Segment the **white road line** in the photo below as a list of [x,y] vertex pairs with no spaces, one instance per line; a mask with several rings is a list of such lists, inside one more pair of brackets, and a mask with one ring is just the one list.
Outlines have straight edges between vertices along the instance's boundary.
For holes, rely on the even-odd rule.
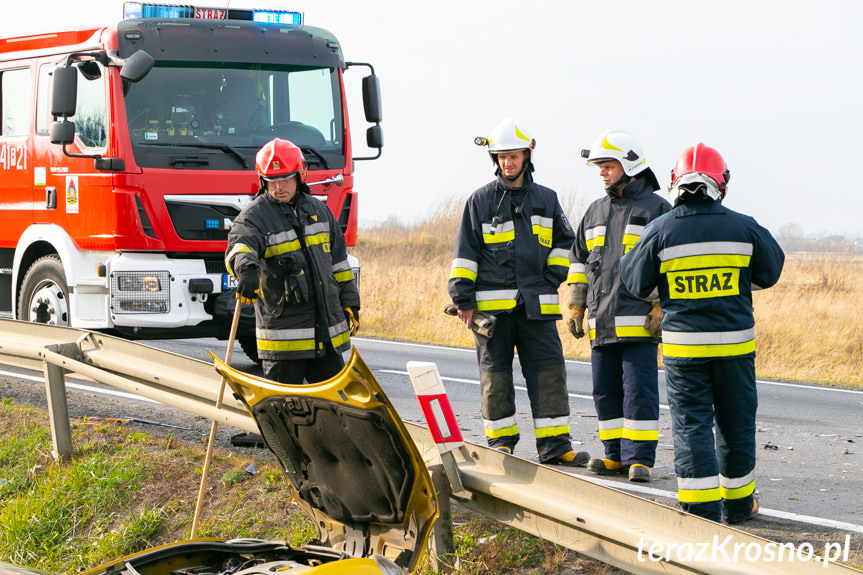
[[[858,390],[839,388],[827,387],[797,383],[792,383],[763,380],[757,380],[758,384],[782,387],[792,387],[811,390],[826,391],[863,395],[863,390]],[[421,344],[406,342],[397,342],[393,341],[359,338],[352,338],[362,342],[415,347],[461,352],[465,352],[475,354],[475,349],[469,348],[460,348],[428,344]],[[566,363],[590,366],[592,362],[588,361],[572,360],[566,359]],[[664,374],[664,370],[658,370]]]

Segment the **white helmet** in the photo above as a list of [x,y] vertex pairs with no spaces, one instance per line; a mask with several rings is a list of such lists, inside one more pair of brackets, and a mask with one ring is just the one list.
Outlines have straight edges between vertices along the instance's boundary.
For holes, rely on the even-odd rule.
[[510,151],[521,150],[533,150],[536,144],[535,140],[530,137],[524,130],[519,128],[511,117],[504,119],[493,129],[489,138],[485,138],[479,137],[474,140],[477,145],[487,145],[491,154]]
[[587,164],[592,165],[610,160],[616,160],[620,162],[626,176],[635,176],[648,168],[641,145],[628,133],[621,131],[608,131],[601,135],[595,140],[590,149],[582,151],[582,157],[587,158]]

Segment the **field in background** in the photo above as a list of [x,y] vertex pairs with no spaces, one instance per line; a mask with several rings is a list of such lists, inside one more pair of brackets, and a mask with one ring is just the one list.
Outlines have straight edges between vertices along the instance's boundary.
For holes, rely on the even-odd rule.
[[[757,374],[761,378],[863,387],[863,305],[856,301],[857,287],[863,284],[863,257],[821,253],[789,254],[778,285],[753,295],[756,320]],[[362,302],[360,335],[462,347],[473,347],[471,334],[456,318],[444,315],[442,310],[450,301],[446,286],[452,258],[452,249],[463,206],[463,201],[449,200],[424,221],[409,227],[392,224],[362,231],[354,252],[362,264],[361,294]],[[562,320],[558,325],[566,357],[588,359],[591,352],[586,338],[574,340]],[[575,227],[579,219],[564,200],[563,204]]]

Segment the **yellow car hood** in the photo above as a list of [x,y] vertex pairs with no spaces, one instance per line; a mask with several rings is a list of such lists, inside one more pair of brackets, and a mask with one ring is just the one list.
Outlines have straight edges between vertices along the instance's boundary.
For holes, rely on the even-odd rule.
[[439,512],[435,492],[426,466],[403,423],[355,348],[347,365],[336,377],[320,383],[300,386],[282,384],[233,370],[213,355],[217,371],[224,377],[256,422],[267,445],[277,458],[290,484],[293,498],[315,520],[323,544],[356,557],[385,556],[412,573]]

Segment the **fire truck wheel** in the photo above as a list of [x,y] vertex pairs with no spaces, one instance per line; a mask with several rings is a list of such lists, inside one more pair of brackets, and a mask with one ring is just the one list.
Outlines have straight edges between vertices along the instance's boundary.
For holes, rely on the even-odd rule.
[[261,362],[258,356],[257,349],[257,340],[253,337],[250,338],[246,337],[238,337],[237,339],[244,353],[254,362],[260,366]]
[[62,326],[69,326],[68,288],[62,263],[57,255],[49,255],[36,260],[28,270],[23,280],[18,300],[18,319],[31,322]]

